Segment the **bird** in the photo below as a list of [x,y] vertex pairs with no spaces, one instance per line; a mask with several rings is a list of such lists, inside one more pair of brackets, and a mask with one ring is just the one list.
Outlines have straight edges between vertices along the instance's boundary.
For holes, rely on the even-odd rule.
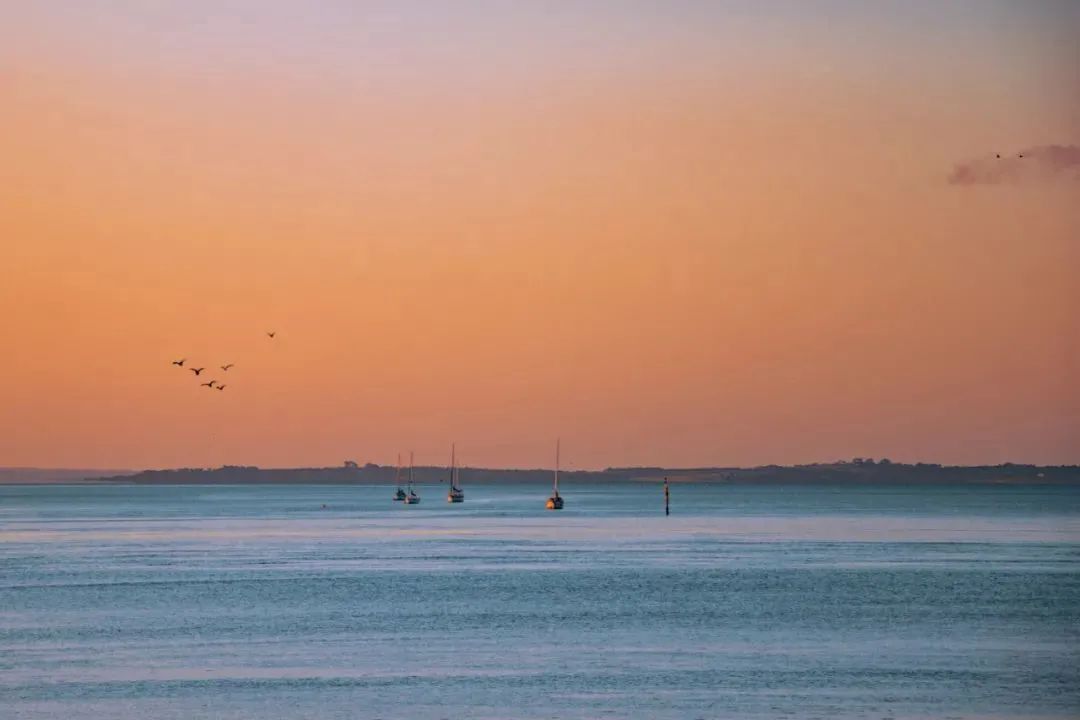
[[222,384],[215,387],[215,389],[217,389],[220,391],[224,390],[226,386],[227,385]]
[[269,338],[273,339],[276,335],[276,331],[269,331],[266,333]]
[[220,366],[223,371],[227,371],[232,367],[234,366],[234,363],[228,363],[228,364]]
[[1024,158],[1024,155],[1021,153],[1019,153],[1018,156],[1018,158]]
[[196,376],[199,376],[203,370],[205,370],[204,366],[199,368],[189,368],[189,370],[193,372]]
[[1001,157],[1000,153],[998,153],[995,155],[996,159],[1000,159]]
[[181,367],[185,364],[186,358],[181,358],[180,360],[172,361],[171,365],[172,364]]
[[205,383],[201,383],[200,386],[205,386],[209,388],[213,388],[215,385],[216,380],[211,380]]

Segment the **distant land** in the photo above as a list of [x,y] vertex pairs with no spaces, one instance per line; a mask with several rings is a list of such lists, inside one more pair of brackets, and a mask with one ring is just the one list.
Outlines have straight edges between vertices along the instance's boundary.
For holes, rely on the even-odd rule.
[[[642,467],[618,467],[595,471],[562,471],[560,475],[566,482],[660,482],[666,477],[673,483],[730,483],[875,485],[991,484],[1035,484],[1080,485],[1080,466],[1041,466],[1008,463],[990,466],[948,466],[926,463],[908,464],[879,460],[856,458],[850,461],[789,466],[678,468]],[[87,483],[171,484],[393,484],[395,476],[395,467],[347,462],[340,466],[316,468],[265,469],[252,466],[234,466],[135,471],[99,470],[58,470],[19,468],[0,468],[0,484]],[[464,467],[460,470],[463,483],[547,483],[551,481],[553,469],[497,469]],[[446,467],[424,466],[415,468],[415,482],[423,486],[446,481]]]
[[48,484],[82,482],[90,478],[99,478],[105,476],[116,478],[135,474],[139,471],[123,469],[60,469],[17,467],[0,467],[0,484]]

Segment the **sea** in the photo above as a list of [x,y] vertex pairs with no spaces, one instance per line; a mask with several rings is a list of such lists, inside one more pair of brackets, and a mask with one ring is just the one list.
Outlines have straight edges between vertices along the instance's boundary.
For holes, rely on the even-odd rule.
[[655,484],[564,484],[565,510],[545,511],[548,486],[465,484],[466,502],[450,506],[443,485],[421,487],[419,505],[396,504],[387,486],[248,485],[244,486],[58,485],[0,487],[0,719],[114,719],[478,718],[718,718],[1033,719],[1080,718],[1080,488],[1041,486],[781,486],[673,484],[670,517],[664,514],[662,487]]

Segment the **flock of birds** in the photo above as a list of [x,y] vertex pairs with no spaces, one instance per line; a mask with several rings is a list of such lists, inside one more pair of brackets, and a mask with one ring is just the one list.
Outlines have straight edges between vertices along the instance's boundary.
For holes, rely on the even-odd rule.
[[[220,391],[224,391],[227,385],[215,379],[211,379],[206,382],[201,382],[199,386]],[[208,369],[205,367],[187,367],[187,369],[199,378],[203,372]],[[184,370],[188,358],[181,358],[170,363]],[[235,363],[230,362],[219,366],[223,372],[228,372],[231,368],[235,367]],[[276,331],[269,331],[265,333],[270,339],[274,339],[276,335]]]

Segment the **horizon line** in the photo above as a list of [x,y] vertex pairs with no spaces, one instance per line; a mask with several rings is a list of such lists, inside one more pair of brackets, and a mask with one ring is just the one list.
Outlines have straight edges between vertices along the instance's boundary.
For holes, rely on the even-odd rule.
[[[990,468],[1013,467],[1046,468],[1080,468],[1080,462],[1066,463],[1043,463],[1008,461],[993,463],[947,463],[927,461],[901,461],[884,458],[856,458],[796,463],[769,463],[738,465],[705,465],[683,466],[648,465],[611,465],[603,467],[584,467],[560,470],[564,472],[604,472],[646,470],[659,470],[675,472],[688,472],[714,470],[750,470],[772,468],[792,468],[845,465],[863,467],[887,467],[891,466],[953,468]],[[344,462],[333,465],[279,465],[267,466],[229,463],[212,466],[199,465],[144,467],[45,466],[31,465],[0,465],[0,472],[21,471],[78,472],[89,471],[103,471],[129,473],[178,471],[182,470],[207,471],[226,469],[248,469],[273,471],[302,470],[333,470],[362,469],[366,467],[395,468],[394,464],[385,464],[376,462],[356,463],[353,468]],[[534,466],[497,466],[463,465],[459,467],[475,470],[506,471],[525,471],[554,470],[554,467]],[[442,468],[443,464],[423,464],[415,467]]]

